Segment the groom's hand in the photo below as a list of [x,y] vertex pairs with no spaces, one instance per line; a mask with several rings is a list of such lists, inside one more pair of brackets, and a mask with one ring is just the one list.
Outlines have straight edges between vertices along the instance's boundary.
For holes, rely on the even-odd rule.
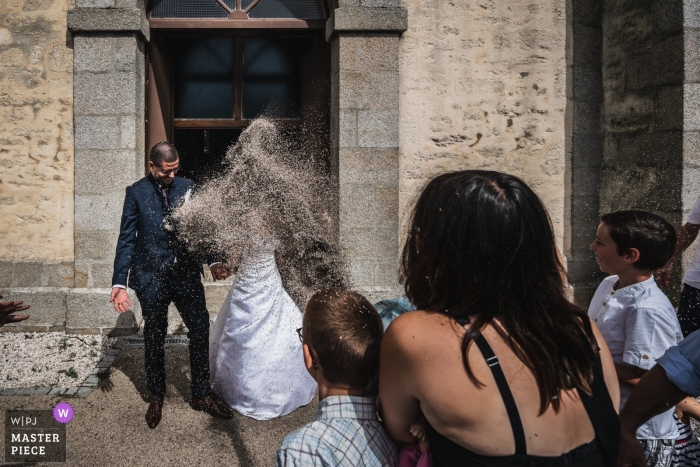
[[130,301],[127,293],[125,289],[117,287],[112,287],[110,302],[113,302],[115,310],[119,313],[123,313],[129,310],[132,305]]
[[210,266],[210,270],[214,281],[219,280],[223,280],[231,276],[232,272],[230,268],[224,263],[218,263]]

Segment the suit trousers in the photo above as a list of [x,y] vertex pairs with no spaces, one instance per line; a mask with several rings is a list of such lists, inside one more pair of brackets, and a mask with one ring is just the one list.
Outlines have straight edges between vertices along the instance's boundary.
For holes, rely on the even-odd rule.
[[191,390],[194,397],[201,398],[210,396],[209,369],[209,315],[206,305],[203,285],[202,285],[198,268],[180,263],[176,263],[166,270],[158,272],[142,294],[137,294],[144,318],[145,363],[148,389],[153,396],[163,398],[166,392],[165,377],[165,357],[164,346],[167,329],[168,305],[173,301],[188,330],[191,377]]

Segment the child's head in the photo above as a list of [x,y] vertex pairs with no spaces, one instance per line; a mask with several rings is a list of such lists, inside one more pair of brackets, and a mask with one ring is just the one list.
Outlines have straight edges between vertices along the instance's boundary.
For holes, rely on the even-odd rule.
[[643,271],[654,271],[664,266],[674,253],[676,245],[676,234],[673,226],[659,216],[643,211],[628,210],[611,213],[603,215],[597,233],[596,238],[590,247],[596,254],[596,260],[599,264],[601,271],[617,275],[631,268]]
[[304,312],[302,333],[304,342],[315,365],[320,366],[325,380],[334,387],[354,389],[364,388],[377,373],[379,362],[379,351],[383,330],[381,318],[373,306],[361,295],[349,290],[338,288],[330,288],[315,293],[307,303]]

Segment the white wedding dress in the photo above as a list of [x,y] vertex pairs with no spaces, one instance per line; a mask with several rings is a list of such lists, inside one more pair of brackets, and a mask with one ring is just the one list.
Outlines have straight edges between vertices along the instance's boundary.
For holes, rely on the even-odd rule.
[[316,383],[304,367],[302,348],[296,329],[302,326],[302,314],[285,290],[275,260],[275,242],[263,240],[258,236],[247,247],[230,291],[210,329],[210,369],[212,388],[217,395],[235,410],[242,414],[258,420],[266,420],[287,414],[311,401],[316,391]]

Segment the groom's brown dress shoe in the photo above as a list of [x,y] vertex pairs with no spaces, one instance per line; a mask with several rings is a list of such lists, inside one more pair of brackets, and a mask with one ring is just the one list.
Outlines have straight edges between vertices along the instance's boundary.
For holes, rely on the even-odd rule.
[[162,417],[163,398],[159,398],[153,397],[150,403],[147,411],[145,417],[149,428],[153,429],[157,427]]
[[231,419],[233,416],[233,412],[231,408],[219,399],[212,396],[200,399],[193,396],[191,406],[195,410],[204,412],[216,418],[225,419]]

